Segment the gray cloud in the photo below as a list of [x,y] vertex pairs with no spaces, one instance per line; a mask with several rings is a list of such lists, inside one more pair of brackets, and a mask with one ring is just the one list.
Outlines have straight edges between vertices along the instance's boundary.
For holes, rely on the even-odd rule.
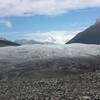
[[100,7],[100,0],[0,0],[0,17],[11,16],[26,16],[41,15],[59,15],[67,12],[71,10],[73,10],[82,9],[90,7]]

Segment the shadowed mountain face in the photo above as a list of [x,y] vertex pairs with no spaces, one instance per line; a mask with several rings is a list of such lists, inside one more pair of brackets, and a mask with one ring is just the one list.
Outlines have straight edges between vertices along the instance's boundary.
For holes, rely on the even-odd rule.
[[6,40],[0,40],[0,47],[7,46],[18,46],[19,44]]
[[78,43],[91,44],[100,44],[100,22],[97,21],[96,23],[84,31],[79,33],[80,34],[78,34],[68,42],[66,43]]

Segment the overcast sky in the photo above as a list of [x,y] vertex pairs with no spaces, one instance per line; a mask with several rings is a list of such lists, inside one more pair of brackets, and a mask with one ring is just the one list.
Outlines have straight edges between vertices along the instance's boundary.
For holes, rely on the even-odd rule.
[[100,0],[0,0],[0,37],[4,37],[8,39],[14,40],[19,39],[24,39],[24,38],[37,40],[42,41],[44,41],[52,37],[58,40],[58,42],[62,42],[62,43],[67,39],[69,39],[76,35],[79,32],[83,30],[89,26],[95,23],[96,18],[99,18],[100,16]]

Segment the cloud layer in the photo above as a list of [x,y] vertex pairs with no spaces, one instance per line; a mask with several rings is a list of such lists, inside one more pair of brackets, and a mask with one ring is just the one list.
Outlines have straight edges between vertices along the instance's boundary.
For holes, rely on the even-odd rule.
[[22,39],[31,39],[43,42],[51,42],[59,44],[64,44],[69,40],[74,37],[78,32],[79,34],[79,31],[51,31],[49,32],[45,32],[41,33],[43,32],[38,33],[40,32],[34,33],[29,33],[25,34],[21,35],[23,34],[17,35],[17,37],[15,38]]
[[69,11],[74,10],[87,8],[92,7],[100,7],[100,0],[0,0],[0,17],[11,16],[26,16],[41,15],[58,15],[63,14]]

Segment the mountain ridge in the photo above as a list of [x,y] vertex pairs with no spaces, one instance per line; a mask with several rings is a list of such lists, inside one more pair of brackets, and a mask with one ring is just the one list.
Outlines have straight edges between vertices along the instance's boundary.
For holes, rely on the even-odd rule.
[[7,46],[18,46],[20,45],[16,43],[8,40],[5,40],[1,39],[0,42],[0,47]]
[[21,45],[30,44],[42,44],[44,43],[39,41],[33,40],[21,39],[17,40],[15,40],[15,43],[17,43]]
[[76,36],[66,43],[66,44],[73,43],[78,43],[91,44],[100,44],[100,22],[96,22],[95,24],[86,29],[82,32],[78,33]]

